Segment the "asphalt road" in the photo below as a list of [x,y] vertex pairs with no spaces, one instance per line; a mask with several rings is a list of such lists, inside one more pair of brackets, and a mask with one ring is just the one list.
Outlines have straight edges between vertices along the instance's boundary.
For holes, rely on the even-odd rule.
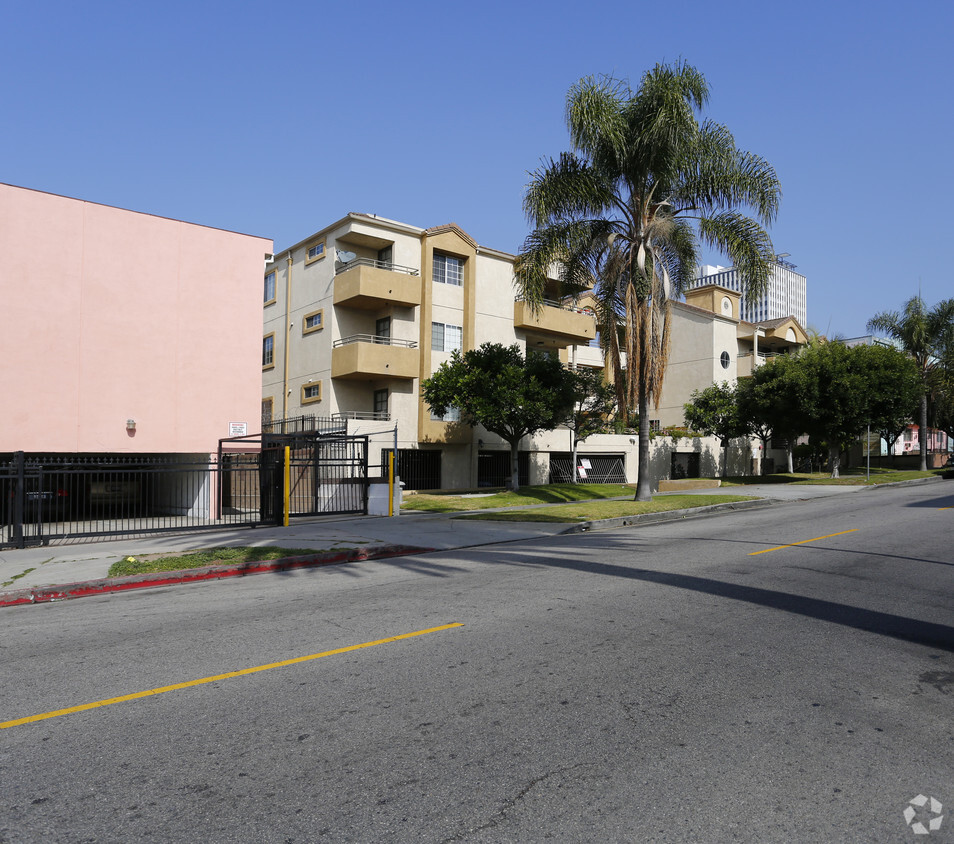
[[[139,592],[1,611],[0,841],[333,842],[852,841],[954,841],[954,626],[954,486],[936,484],[785,504],[775,508],[599,533],[547,538],[325,569]],[[927,805],[902,814],[919,793],[943,804],[940,814]],[[913,826],[940,818],[942,827],[917,836]],[[18,719],[61,712],[26,724]]]

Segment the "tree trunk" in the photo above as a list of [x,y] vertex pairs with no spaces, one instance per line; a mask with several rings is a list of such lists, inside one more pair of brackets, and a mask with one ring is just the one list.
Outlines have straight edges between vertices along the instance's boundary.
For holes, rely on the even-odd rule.
[[511,449],[511,489],[515,492],[519,490],[519,439],[510,443]]
[[649,398],[646,394],[642,384],[640,384],[638,403],[639,424],[637,489],[636,490],[635,501],[652,501],[651,486],[649,408]]
[[793,440],[789,439],[786,446],[787,472],[790,474],[794,472],[793,455],[793,450],[792,441]]
[[578,441],[575,435],[575,431],[570,428],[570,433],[572,445],[572,483],[578,483],[578,470],[577,466],[578,460]]
[[927,471],[927,394],[925,391],[921,397],[919,441],[920,461],[920,471]]
[[727,478],[727,473],[729,454],[729,449],[730,447],[729,440],[725,440],[723,455],[722,478]]
[[839,473],[840,453],[840,449],[836,442],[835,444],[829,444],[829,459],[831,466],[831,478],[836,479],[840,477]]

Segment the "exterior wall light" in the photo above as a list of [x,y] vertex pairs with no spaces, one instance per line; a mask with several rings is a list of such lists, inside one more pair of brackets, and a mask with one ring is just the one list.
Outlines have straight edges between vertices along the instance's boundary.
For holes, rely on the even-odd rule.
[[135,419],[129,418],[126,421],[126,427],[127,431],[136,431],[136,423]]

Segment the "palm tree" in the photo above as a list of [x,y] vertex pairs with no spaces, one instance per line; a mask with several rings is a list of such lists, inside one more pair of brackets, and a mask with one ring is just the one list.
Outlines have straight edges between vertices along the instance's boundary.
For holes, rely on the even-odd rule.
[[[649,401],[659,402],[669,350],[669,302],[695,279],[699,241],[725,252],[746,281],[749,298],[757,298],[765,289],[775,251],[764,228],[776,215],[781,191],[775,170],[760,157],[738,149],[726,127],[707,121],[700,124],[697,115],[708,100],[709,87],[701,73],[685,62],[656,66],[644,75],[636,92],[610,77],[583,78],[567,94],[567,121],[574,152],[566,152],[531,174],[523,206],[533,229],[514,268],[523,298],[536,307],[542,302],[548,276],[555,265],[566,294],[592,290],[607,368],[612,368],[621,413],[626,417],[635,406],[639,417],[639,464],[636,500],[650,500]],[[754,220],[739,209],[754,211]]]
[[901,348],[913,358],[917,366],[921,380],[922,390],[920,408],[919,433],[920,471],[927,471],[927,424],[928,390],[931,374],[937,364],[939,354],[954,332],[954,299],[943,300],[928,311],[921,296],[917,295],[908,300],[902,313],[888,311],[880,313],[868,321],[867,329],[882,331],[897,342]]

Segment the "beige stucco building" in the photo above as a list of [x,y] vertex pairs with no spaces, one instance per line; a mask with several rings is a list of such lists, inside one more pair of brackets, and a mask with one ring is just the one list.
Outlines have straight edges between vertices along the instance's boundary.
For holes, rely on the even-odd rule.
[[[566,365],[602,367],[594,315],[580,303],[559,299],[555,280],[548,302],[536,315],[520,299],[514,282],[513,255],[479,245],[457,224],[421,228],[367,214],[351,213],[277,254],[263,277],[262,410],[264,423],[308,417],[337,420],[352,433],[372,436],[372,473],[385,464],[387,451],[396,445],[404,479],[411,488],[457,488],[500,485],[508,474],[508,444],[478,426],[475,430],[454,420],[435,418],[420,396],[420,384],[458,349],[467,350],[489,341],[557,354]],[[753,362],[778,347],[775,328],[758,327],[739,321],[739,295],[731,290],[691,290],[689,303],[674,305],[672,355],[656,426],[682,425],[682,408],[692,390],[749,373]],[[634,432],[617,435],[594,435],[579,446],[588,478],[635,481],[638,456]],[[559,428],[524,440],[520,447],[523,482],[540,483],[570,473],[570,432]],[[716,475],[720,451],[717,441],[655,439],[653,479],[668,478],[676,463],[672,453],[693,452],[703,474]],[[748,453],[739,449],[738,471],[746,469]]]

